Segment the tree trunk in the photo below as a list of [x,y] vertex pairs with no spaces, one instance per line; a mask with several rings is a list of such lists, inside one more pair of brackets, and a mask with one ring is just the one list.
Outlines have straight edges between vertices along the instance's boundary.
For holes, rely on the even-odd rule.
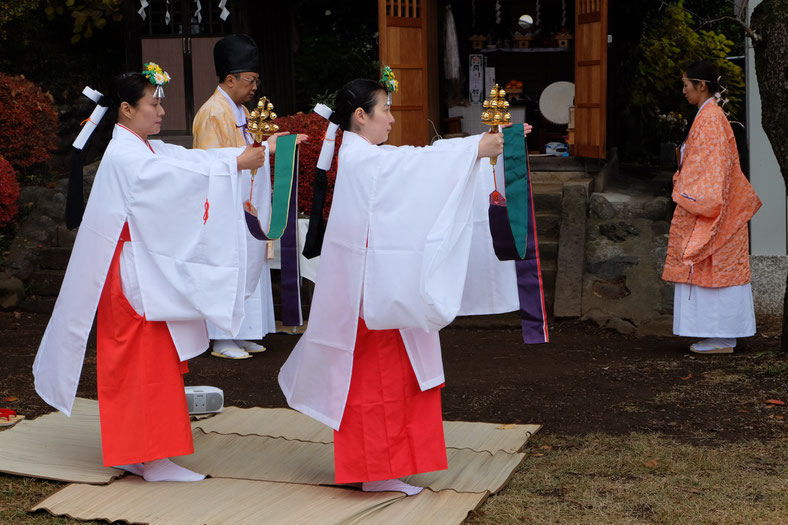
[[[751,27],[761,37],[761,41],[754,41],[755,65],[762,105],[762,126],[771,144],[781,170],[782,177],[786,182],[786,191],[788,195],[788,118],[788,0],[763,0],[753,11],[751,19]],[[786,281],[786,294],[784,305],[781,346],[783,352],[788,352],[788,275]]]

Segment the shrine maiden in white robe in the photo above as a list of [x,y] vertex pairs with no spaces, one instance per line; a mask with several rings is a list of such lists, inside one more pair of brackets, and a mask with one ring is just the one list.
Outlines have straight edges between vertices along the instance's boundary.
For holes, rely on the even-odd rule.
[[115,125],[112,139],[101,161],[55,307],[39,348],[33,367],[36,391],[49,404],[69,416],[75,398],[88,338],[107,273],[124,223],[128,222],[131,237],[129,258],[124,254],[121,261],[134,264],[124,273],[137,276],[138,284],[131,284],[139,297],[127,297],[135,309],[140,308],[148,321],[166,321],[180,359],[186,360],[205,351],[209,345],[205,319],[232,333],[237,333],[244,315],[243,301],[257,286],[261,262],[247,256],[246,227],[242,209],[237,158],[244,148],[190,150],[156,140],[149,141],[150,147],[126,127]]
[[359,135],[345,131],[338,159],[338,171],[331,211],[326,229],[307,330],[280,371],[279,382],[290,406],[337,430],[342,419],[350,383],[358,318],[362,317],[370,330],[399,329],[421,391],[443,384],[444,378],[438,330],[452,321],[460,309],[470,252],[479,166],[477,159],[479,136],[439,141],[425,148],[375,146]]

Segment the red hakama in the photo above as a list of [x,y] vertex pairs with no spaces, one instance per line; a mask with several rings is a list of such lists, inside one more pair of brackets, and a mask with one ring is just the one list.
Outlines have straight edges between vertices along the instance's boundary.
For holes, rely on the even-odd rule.
[[406,351],[399,330],[368,330],[363,320],[359,319],[348,398],[339,431],[334,431],[335,483],[350,483],[391,479],[448,468],[443,430],[440,391],[443,385],[421,392]]
[[105,466],[131,464],[193,453],[194,449],[182,374],[188,371],[186,363],[181,363],[165,322],[150,322],[136,313],[122,292],[120,278],[120,254],[125,241],[130,241],[128,225],[125,225],[116,248],[98,306],[97,335],[97,377],[103,460]]

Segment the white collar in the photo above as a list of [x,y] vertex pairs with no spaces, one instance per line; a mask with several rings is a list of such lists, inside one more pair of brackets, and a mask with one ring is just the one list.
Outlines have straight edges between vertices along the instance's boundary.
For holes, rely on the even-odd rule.
[[226,99],[230,105],[234,115],[237,126],[243,126],[247,121],[245,113],[243,107],[239,104],[235,103],[229,95],[219,86],[217,88]]
[[716,98],[713,96],[712,96],[704,102],[699,108],[696,114],[696,115],[700,113],[700,112],[710,101],[715,100],[716,102]]

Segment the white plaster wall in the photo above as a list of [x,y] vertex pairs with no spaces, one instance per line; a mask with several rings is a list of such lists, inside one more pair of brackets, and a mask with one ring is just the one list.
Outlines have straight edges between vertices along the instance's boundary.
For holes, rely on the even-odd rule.
[[[763,206],[751,221],[751,255],[786,255],[787,222],[785,185],[770,143],[762,127],[761,110],[761,102],[755,70],[754,56],[751,44],[748,39],[746,57],[746,88],[747,122],[750,162],[750,175],[751,183],[761,199]],[[762,0],[750,0],[747,19],[753,10]]]

